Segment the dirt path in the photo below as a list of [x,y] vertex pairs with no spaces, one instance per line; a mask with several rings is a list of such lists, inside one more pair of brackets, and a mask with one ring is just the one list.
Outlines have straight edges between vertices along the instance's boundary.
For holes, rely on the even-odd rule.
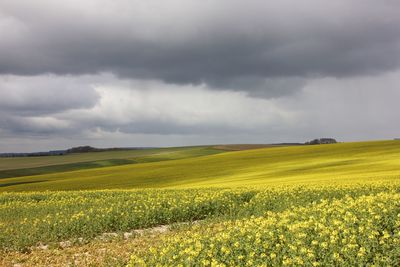
[[30,253],[25,253],[16,251],[8,252],[0,252],[0,266],[11,267],[57,266],[72,266],[125,266],[129,260],[132,253],[139,253],[148,249],[149,247],[161,242],[163,237],[174,234],[179,231],[179,227],[188,226],[192,224],[186,223],[174,224],[175,228],[168,225],[163,225],[150,228],[133,230],[128,232],[120,233],[115,232],[105,233],[91,240],[86,240],[79,238],[73,241],[71,240],[50,244],[42,244],[31,248]]

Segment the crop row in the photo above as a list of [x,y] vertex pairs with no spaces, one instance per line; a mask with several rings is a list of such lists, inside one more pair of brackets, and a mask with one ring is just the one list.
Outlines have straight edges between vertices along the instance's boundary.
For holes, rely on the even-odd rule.
[[148,253],[141,255],[132,255],[129,266],[306,266],[400,266],[400,194],[395,192],[373,194],[354,198],[348,195],[338,200],[325,200],[303,207],[294,207],[281,212],[268,212],[263,216],[231,221],[205,226],[195,226],[192,230],[165,239],[162,247],[152,247]]
[[20,250],[42,243],[61,241],[77,238],[92,238],[106,232],[125,231],[150,227],[158,225],[199,220],[210,218],[219,218],[219,220],[228,220],[261,216],[267,211],[276,212],[281,212],[293,207],[303,207],[349,196],[354,198],[365,195],[371,195],[383,192],[399,192],[400,188],[397,183],[391,184],[386,183],[321,186],[316,185],[267,188],[204,189],[160,190],[152,189],[138,190],[65,191],[61,192],[25,193],[0,193],[0,250]]
[[228,213],[250,199],[254,193],[250,191],[222,190],[187,190],[183,191],[165,190],[133,190],[117,191],[82,191],[35,193],[6,193],[0,195],[0,249],[22,249],[35,244],[81,237],[90,238],[102,233],[112,231],[123,231],[179,222],[199,220],[208,217]]

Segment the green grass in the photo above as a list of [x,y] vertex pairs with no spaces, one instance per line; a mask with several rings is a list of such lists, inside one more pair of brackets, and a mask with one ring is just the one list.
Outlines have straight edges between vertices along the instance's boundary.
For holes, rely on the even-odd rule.
[[[323,183],[362,182],[386,179],[391,180],[400,178],[400,141],[376,141],[370,142],[343,143],[330,145],[284,147],[270,148],[224,153],[202,156],[204,151],[199,150],[195,157],[187,158],[185,151],[181,151],[177,154],[159,154],[145,155],[138,160],[146,163],[116,166],[25,177],[0,179],[0,191],[33,191],[56,190],[104,189],[119,188],[177,188],[200,187],[222,187],[296,184]],[[166,158],[176,160],[161,161]]]
[[132,160],[124,159],[110,159],[108,160],[103,160],[87,162],[82,162],[65,164],[45,166],[40,167],[26,168],[18,169],[4,170],[0,171],[0,179],[5,178],[9,178],[16,177],[37,175],[54,173],[72,171],[84,169],[89,169],[102,167],[115,166],[136,163]]
[[11,158],[0,158],[0,179],[17,177],[56,173],[104,167],[116,166],[136,163],[153,162],[171,160],[209,155],[223,152],[223,150],[199,146],[197,147],[161,148],[154,149],[115,151],[99,152],[72,154],[58,156]]

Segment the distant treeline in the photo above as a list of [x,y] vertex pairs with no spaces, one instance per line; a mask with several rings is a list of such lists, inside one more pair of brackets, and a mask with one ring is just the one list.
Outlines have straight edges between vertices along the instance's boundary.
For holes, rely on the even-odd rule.
[[333,138],[318,138],[320,139],[315,139],[307,142],[304,144],[309,145],[326,144],[334,144],[338,142]]

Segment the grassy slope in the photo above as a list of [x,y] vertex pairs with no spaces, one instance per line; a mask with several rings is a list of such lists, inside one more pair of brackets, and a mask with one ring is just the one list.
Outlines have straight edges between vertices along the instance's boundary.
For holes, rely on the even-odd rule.
[[373,180],[378,177],[391,179],[400,177],[400,141],[378,141],[376,142],[368,142],[346,143],[330,145],[283,147],[271,148],[225,153],[201,157],[159,162],[119,166],[53,174],[0,180],[0,190],[4,191],[84,189],[119,188],[168,187],[231,186],[280,184],[342,181]]
[[114,166],[129,164],[136,163],[132,160],[128,159],[106,159],[108,160],[103,160],[84,162],[71,163],[65,164],[44,166],[29,168],[14,169],[0,170],[0,179],[5,178],[9,178],[25,176],[37,175],[54,173],[61,172],[65,172],[78,170],[96,168]]
[[0,170],[14,169],[31,168],[45,166],[67,164],[93,161],[113,159],[127,159],[136,157],[141,156],[145,156],[159,151],[161,149],[150,149],[146,150],[136,150],[114,151],[102,152],[82,153],[70,154],[62,156],[54,156],[32,157],[3,158],[0,158]]
[[298,144],[227,144],[225,145],[217,145],[213,146],[213,148],[218,149],[230,151],[238,151],[254,149],[265,148],[281,147],[294,146],[298,146]]
[[155,149],[137,150],[115,151],[88,153],[71,154],[63,156],[29,157],[5,158],[0,158],[0,179],[6,178],[65,172],[86,169],[115,166],[136,163],[152,162],[201,156],[219,153],[223,151],[214,148],[198,146],[198,147],[163,148]]

